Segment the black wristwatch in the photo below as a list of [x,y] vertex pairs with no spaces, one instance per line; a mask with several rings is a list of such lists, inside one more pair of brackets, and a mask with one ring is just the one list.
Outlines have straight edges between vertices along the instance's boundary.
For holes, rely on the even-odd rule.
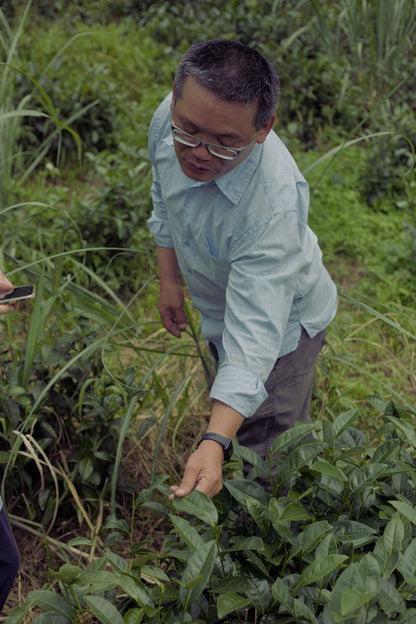
[[228,461],[231,457],[233,453],[233,447],[232,440],[221,435],[211,432],[209,432],[202,435],[197,445],[197,449],[203,440],[212,440],[218,443],[222,446],[224,455],[224,459]]

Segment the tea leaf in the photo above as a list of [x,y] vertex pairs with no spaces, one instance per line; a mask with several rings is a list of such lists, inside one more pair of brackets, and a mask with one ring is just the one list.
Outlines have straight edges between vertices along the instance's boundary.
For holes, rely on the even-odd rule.
[[402,515],[406,518],[412,523],[416,525],[416,511],[413,506],[408,503],[404,501],[400,501],[390,500],[389,503]]
[[219,596],[217,604],[217,613],[219,618],[223,618],[227,615],[232,612],[238,611],[242,609],[251,604],[251,599],[240,596],[238,594],[229,592]]
[[218,512],[212,500],[206,495],[201,492],[195,490],[187,496],[183,498],[175,498],[173,504],[176,509],[194,516],[211,526],[215,526],[218,521]]
[[[188,603],[193,604],[199,597],[206,587],[213,568],[217,552],[216,543],[211,541],[206,543],[200,548],[192,554],[188,561],[182,576],[181,585],[179,595],[182,604],[184,605]],[[192,585],[195,580],[198,581]]]
[[311,585],[336,569],[341,567],[342,563],[349,558],[345,555],[332,554],[321,558],[309,565],[302,573],[297,581],[296,586],[298,588]]
[[377,592],[369,592],[359,588],[360,587],[355,587],[346,590],[343,594],[341,600],[341,614],[345,616],[367,604],[377,595]]
[[201,547],[204,543],[198,532],[196,530],[188,521],[180,517],[170,514],[170,518],[174,526],[175,530],[180,536],[183,540],[192,550],[196,550]]
[[337,479],[341,481],[346,481],[349,479],[342,470],[335,465],[327,461],[322,459],[312,464],[310,468],[312,470],[320,473],[332,478]]
[[71,610],[67,602],[60,596],[49,590],[36,590],[29,593],[28,598],[30,603],[39,606],[44,610],[53,612],[71,619]]
[[124,624],[124,621],[120,613],[117,609],[112,603],[105,599],[101,597],[97,596],[86,596],[85,600],[91,609],[93,613],[98,620],[102,624]]

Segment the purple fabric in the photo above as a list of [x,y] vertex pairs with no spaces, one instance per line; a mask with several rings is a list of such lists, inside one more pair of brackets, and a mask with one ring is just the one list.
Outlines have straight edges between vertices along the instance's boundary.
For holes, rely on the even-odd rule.
[[12,534],[10,526],[4,508],[0,512],[0,613],[2,610],[5,602],[11,589],[18,571],[20,561],[16,543]]

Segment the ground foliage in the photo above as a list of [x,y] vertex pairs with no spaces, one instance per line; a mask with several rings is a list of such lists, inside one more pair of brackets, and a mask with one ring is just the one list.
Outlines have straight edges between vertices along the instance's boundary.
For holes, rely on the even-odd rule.
[[[413,515],[414,486],[415,288],[416,227],[414,161],[414,1],[279,1],[109,2],[5,2],[1,6],[0,134],[1,265],[16,283],[35,282],[39,291],[34,305],[0,321],[0,458],[6,474],[2,490],[19,535],[32,535],[45,557],[42,577],[29,573],[30,554],[23,554],[22,570],[9,606],[18,605],[8,621],[101,622],[257,621],[272,622],[414,622]],[[282,476],[268,495],[251,480],[227,480],[222,495],[213,503],[196,496],[171,508],[166,501],[166,478],[177,480],[187,453],[202,430],[209,409],[207,391],[214,369],[200,337],[197,314],[189,307],[190,329],[179,343],[162,333],[155,312],[157,287],[153,246],[145,224],[150,211],[150,169],[146,149],[147,127],[155,106],[170,89],[177,61],[192,41],[214,36],[235,37],[262,50],[276,65],[283,84],[277,129],[297,159],[311,187],[311,222],[340,290],[340,307],[318,367],[313,409],[317,422],[305,441],[301,430],[275,444],[273,460]],[[251,456],[256,472],[270,469]],[[238,454],[227,473],[239,472]]]

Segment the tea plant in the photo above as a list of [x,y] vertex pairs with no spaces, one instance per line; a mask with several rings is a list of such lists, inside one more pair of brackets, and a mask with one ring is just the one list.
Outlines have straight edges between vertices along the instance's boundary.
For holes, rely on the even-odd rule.
[[[332,624],[414,622],[416,615],[416,593],[414,581],[416,573],[416,514],[414,508],[416,481],[414,474],[416,439],[415,412],[390,403],[385,406],[384,424],[371,438],[353,426],[358,412],[353,410],[341,414],[332,422],[325,420],[312,424],[301,424],[279,436],[271,446],[269,461],[262,460],[252,452],[239,446],[228,467],[223,492],[213,501],[196,491],[184,499],[175,499],[172,505],[161,501],[156,492],[168,493],[163,477],[157,478],[148,490],[143,490],[135,501],[135,514],[148,507],[169,519],[171,530],[158,553],[147,543],[130,543],[130,554],[126,557],[117,553],[117,545],[132,534],[127,522],[109,516],[105,524],[108,534],[99,547],[100,555],[87,568],[69,561],[53,574],[55,589],[37,590],[29,594],[27,603],[10,614],[6,622],[18,624],[35,605],[44,612],[31,621],[42,623],[48,617],[63,624],[83,622],[92,614],[98,622],[116,624],[120,622],[262,622]],[[240,478],[241,458],[254,466],[247,480]],[[261,476],[269,480],[269,492],[255,480]],[[73,544],[91,549],[92,541],[79,540]]]

